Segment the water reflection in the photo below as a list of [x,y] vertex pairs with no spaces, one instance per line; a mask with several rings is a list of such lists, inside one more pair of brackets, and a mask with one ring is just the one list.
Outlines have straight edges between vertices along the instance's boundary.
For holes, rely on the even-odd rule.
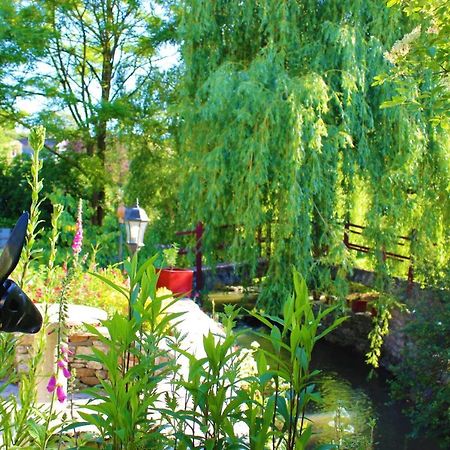
[[[333,378],[336,382],[332,389],[340,390],[340,386],[347,386],[354,394],[353,399],[360,398],[362,406],[367,401],[367,413],[363,407],[357,409],[361,421],[375,419],[376,423],[373,432],[373,448],[380,450],[433,450],[438,448],[437,444],[428,439],[413,439],[408,436],[412,430],[410,422],[402,413],[400,404],[392,401],[389,396],[389,373],[382,369],[378,370],[369,378],[370,369],[365,362],[363,356],[350,348],[338,346],[322,341],[315,347],[312,364],[313,368],[322,370],[325,378]],[[324,395],[324,402],[327,396],[334,397],[330,391]],[[341,391],[337,396],[346,395]],[[354,420],[358,420],[355,415]]]
[[[363,356],[351,350],[324,342],[320,342],[316,346],[313,354],[312,369],[320,369],[322,374],[317,387],[322,397],[322,402],[309,412],[308,417],[313,424],[314,438],[311,449],[321,443],[332,443],[339,444],[342,450],[350,449],[367,450],[371,449],[384,450],[432,450],[437,448],[436,444],[428,440],[414,439],[407,437],[411,430],[411,424],[401,412],[400,405],[390,401],[387,381],[388,375],[387,371],[379,370],[369,379],[370,368],[365,364]],[[257,340],[263,345],[267,345],[267,341],[256,339],[254,334],[250,330],[239,338],[240,346],[249,347],[252,341]]]
[[328,443],[337,445],[343,449],[354,449],[369,450],[374,448],[373,436],[376,423],[375,413],[370,400],[363,391],[351,387],[350,383],[339,378],[337,374],[328,372],[321,377],[318,386],[322,400],[308,416],[313,426],[314,438],[310,448],[314,448],[315,445]]

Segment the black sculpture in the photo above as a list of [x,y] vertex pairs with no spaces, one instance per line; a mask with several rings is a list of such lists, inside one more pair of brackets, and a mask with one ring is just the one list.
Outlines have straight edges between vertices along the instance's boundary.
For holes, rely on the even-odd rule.
[[23,213],[17,222],[0,257],[0,331],[7,332],[14,332],[35,333],[39,331],[42,325],[42,317],[39,311],[33,303],[17,284],[8,278],[15,268],[19,261],[21,252],[24,245],[28,222],[28,213]]

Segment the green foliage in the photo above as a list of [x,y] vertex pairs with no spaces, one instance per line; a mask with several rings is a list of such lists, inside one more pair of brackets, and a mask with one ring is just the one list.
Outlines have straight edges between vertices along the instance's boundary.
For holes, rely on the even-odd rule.
[[[110,317],[117,312],[125,314],[127,310],[127,304],[123,297],[114,291],[105,290],[103,284],[97,277],[85,272],[84,269],[74,272],[70,290],[67,294],[69,302],[73,304],[91,306],[100,308],[106,311]],[[47,274],[46,266],[41,265],[31,269],[29,273],[29,283],[27,286],[27,294],[33,301],[40,302],[56,303],[58,301],[62,285],[66,276],[66,271],[64,266],[56,266],[53,270],[50,286]],[[108,280],[117,282],[126,283],[126,279],[122,272],[117,268],[110,267],[106,268],[95,268],[91,265],[92,270]]]
[[314,385],[318,371],[310,371],[309,367],[312,351],[316,342],[328,333],[344,319],[340,319],[321,332],[317,330],[322,319],[335,308],[329,308],[315,316],[308,298],[305,281],[294,271],[295,294],[286,301],[283,318],[253,313],[271,331],[258,335],[269,344],[255,350],[253,354],[237,349],[236,343],[240,333],[233,330],[238,312],[228,305],[221,317],[223,321],[223,331],[216,335],[211,332],[203,338],[204,354],[184,349],[181,335],[179,344],[175,343],[170,347],[190,364],[188,372],[184,377],[179,373],[175,374],[175,386],[187,395],[181,410],[179,403],[167,398],[168,409],[164,411],[175,428],[175,448],[233,449],[238,448],[258,450],[268,448],[305,449],[311,435],[311,427],[306,424],[305,411],[311,401],[320,401]]
[[63,206],[59,204],[54,204],[53,209],[51,220],[51,228],[50,241],[50,252],[48,260],[48,270],[53,272],[57,253],[57,245],[60,234],[58,227],[59,221],[61,216],[63,212]]
[[[140,115],[138,121],[141,135],[136,135],[132,130],[136,128],[136,123],[132,123],[132,128],[125,127],[124,138],[128,149],[129,167],[129,173],[124,186],[124,204],[131,205],[138,198],[141,205],[146,211],[150,220],[146,236],[146,247],[142,249],[148,258],[158,250],[157,244],[172,242],[176,231],[183,229],[189,229],[192,225],[190,217],[186,216],[180,204],[179,193],[180,187],[185,171],[180,158],[178,138],[179,130],[179,120],[177,116],[178,92],[178,71],[172,70],[163,77],[158,77],[153,86],[156,92],[149,91],[141,100],[144,106],[149,112]],[[165,111],[163,115],[159,113]]]
[[190,448],[221,449],[239,448],[243,441],[236,435],[235,426],[242,418],[242,408],[248,401],[244,393],[239,390],[239,381],[238,362],[240,361],[238,349],[234,348],[236,337],[232,330],[237,314],[232,308],[228,308],[223,318],[225,319],[223,336],[217,336],[210,332],[203,337],[203,344],[204,356],[182,346],[182,336],[179,344],[175,343],[172,348],[188,362],[188,374],[184,377],[181,373],[176,374],[174,383],[185,395],[184,405],[181,410],[179,405],[175,402],[167,401],[169,409],[165,412],[174,420],[176,447],[181,449]]
[[[283,319],[254,313],[256,317],[271,330],[269,335],[261,335],[270,343],[270,348],[257,350],[253,372],[246,371],[243,361],[249,357],[235,346],[237,336],[233,330],[238,312],[229,306],[223,315],[223,332],[217,335],[211,332],[203,337],[203,352],[199,353],[183,346],[183,336],[167,334],[174,322],[183,320],[181,312],[172,312],[170,308],[177,301],[165,296],[158,296],[156,289],[157,274],[153,264],[154,258],[139,266],[136,255],[124,264],[130,280],[129,287],[115,283],[97,274],[93,274],[125,299],[129,306],[128,318],[117,314],[103,323],[109,334],[108,338],[93,326],[86,326],[96,336],[105,349],[94,349],[94,353],[84,359],[101,363],[108,369],[108,379],[101,382],[101,386],[87,390],[97,401],[87,405],[88,412],[80,412],[86,423],[96,427],[101,436],[99,442],[100,448],[165,448],[186,449],[191,448],[222,449],[242,448],[263,450],[272,442],[273,448],[304,449],[311,435],[311,428],[306,425],[304,414],[309,402],[320,400],[313,386],[318,372],[309,370],[312,351],[316,342],[341,323],[343,318],[336,321],[327,329],[317,331],[321,320],[335,308],[329,308],[314,316],[304,281],[295,271],[295,294],[286,301]],[[243,424],[248,431],[249,438],[239,435],[236,427]],[[169,358],[163,356],[168,343],[172,351]],[[282,351],[290,356],[286,362],[281,356]],[[162,392],[160,386],[167,386]]]
[[[76,198],[90,198],[92,191],[91,187],[84,176],[72,166],[72,162],[79,161],[85,163],[82,157],[76,154],[68,160],[57,158],[44,148],[40,152],[42,166],[40,170],[41,178],[44,182],[41,192],[43,202],[41,206],[41,218],[49,226],[52,209],[52,202],[63,203],[60,197],[68,196]],[[2,180],[0,187],[0,196],[1,216],[15,222],[22,212],[30,209],[31,189],[27,181],[31,168],[32,160],[26,155],[20,155],[10,160],[4,159],[0,161],[0,173]],[[70,184],[66,181],[70,179]]]
[[169,267],[175,267],[177,262],[179,249],[179,245],[175,243],[174,243],[168,248],[163,249],[163,256],[164,264],[165,264]]
[[24,95],[29,91],[30,85],[24,73],[15,80],[13,75],[18,75],[16,71],[27,67],[32,80],[34,78],[33,73],[34,65],[31,61],[43,55],[47,41],[48,30],[42,26],[42,17],[39,8],[29,2],[16,2],[1,2],[0,7],[0,115],[4,117],[5,112],[10,120],[12,111],[14,113],[14,103],[18,95]]
[[168,323],[178,317],[180,313],[168,313],[167,309],[171,303],[164,303],[165,297],[157,297],[156,290],[157,275],[151,259],[138,268],[137,255],[124,264],[130,281],[128,289],[97,274],[93,274],[125,298],[128,304],[128,317],[116,314],[109,320],[101,322],[108,331],[110,336],[106,337],[93,326],[86,325],[87,329],[96,336],[105,347],[105,351],[95,348],[93,356],[84,356],[87,360],[99,362],[108,370],[108,380],[102,381],[100,387],[87,390],[98,402],[87,405],[86,409],[91,412],[80,412],[81,417],[89,423],[95,426],[100,434],[102,448],[123,449],[131,449],[162,448],[162,443],[166,440],[161,432],[162,424],[154,415],[161,392],[157,392],[157,387],[172,366],[171,361],[163,362],[163,353],[159,346],[163,340]]
[[[42,328],[37,334],[29,351],[30,356],[26,373],[17,374],[13,367],[14,347],[19,339],[5,338],[3,333],[1,339],[0,356],[4,363],[3,370],[1,378],[3,383],[1,392],[13,382],[20,382],[20,388],[18,398],[14,394],[2,395],[0,401],[0,431],[2,448],[34,448],[45,449],[60,445],[69,439],[60,435],[61,426],[59,422],[61,418],[54,408],[54,394],[49,405],[44,406],[37,401],[36,390],[40,369],[49,331],[48,327],[46,301],[55,285],[54,271],[54,263],[56,256],[56,247],[58,236],[58,221],[62,211],[61,205],[55,205],[54,212],[52,216],[51,247],[48,267],[41,274],[44,285],[41,296],[44,306],[43,314],[44,318]],[[30,267],[31,258],[40,252],[33,248],[39,232],[41,200],[39,194],[43,186],[39,174],[42,164],[39,158],[39,153],[42,148],[45,138],[45,128],[37,127],[31,132],[31,141],[34,151],[33,162],[31,168],[32,178],[29,182],[32,192],[32,201],[29,226],[27,232],[25,247],[25,259],[22,263],[20,281],[28,286],[32,278]],[[60,305],[59,318],[56,328],[58,336],[57,343],[59,356],[62,339],[67,337],[65,332],[66,294],[71,278],[65,277],[59,297]]]
[[405,401],[405,412],[410,418],[414,426],[414,436],[428,436],[435,439],[442,448],[448,448],[450,441],[449,429],[450,423],[450,381],[449,376],[450,346],[450,303],[448,299],[442,303],[437,302],[432,304],[418,301],[405,328],[406,342],[403,352],[401,362],[393,368],[395,376],[391,384],[393,397]]
[[[5,44],[0,47],[0,57],[4,49],[5,57],[0,59],[0,106],[5,102],[8,108],[4,115],[26,126],[38,122],[46,125],[50,135],[59,141],[68,140],[69,147],[78,147],[79,155],[54,149],[53,153],[66,162],[71,171],[75,170],[78,177],[82,176],[91,192],[89,199],[96,210],[93,220],[98,225],[102,224],[105,204],[105,192],[112,184],[111,165],[117,158],[119,146],[129,146],[135,136],[142,136],[144,124],[158,124],[161,115],[158,98],[161,90],[161,76],[154,62],[159,46],[173,38],[173,28],[156,6],[159,2],[92,0],[83,2],[69,1],[20,1],[9,7],[1,6],[0,11],[0,23],[5,27]],[[45,109],[29,117],[22,117],[18,111],[17,98],[34,99],[37,95],[46,98]],[[12,56],[18,53],[22,42],[26,43],[25,51],[15,62]],[[3,78],[12,92],[3,91]],[[25,33],[23,23],[32,25]],[[7,77],[2,73],[12,67]],[[37,66],[40,70],[28,70]]]
[[42,201],[40,197],[40,193],[43,187],[42,181],[40,177],[40,171],[42,167],[42,162],[39,156],[45,141],[45,128],[40,126],[32,129],[30,133],[30,144],[33,150],[33,155],[31,169],[31,177],[28,181],[31,188],[31,199],[30,214],[24,248],[24,255],[21,261],[21,276],[18,285],[23,286],[27,281],[27,271],[32,259],[38,259],[41,249],[35,248],[35,243],[40,233],[40,208]]
[[[384,261],[381,250],[395,248],[398,234],[415,236],[411,248],[418,280],[445,285],[449,256],[447,249],[450,237],[444,225],[449,222],[448,167],[448,133],[440,127],[431,128],[429,111],[410,113],[401,108],[380,109],[381,104],[392,97],[396,87],[389,83],[373,87],[374,77],[390,67],[383,55],[409,26],[402,15],[386,8],[379,0],[348,0],[289,2],[261,0],[255,2],[190,0],[185,2],[180,29],[185,70],[181,103],[183,126],[180,140],[187,174],[184,192],[186,211],[194,223],[201,219],[207,227],[203,242],[206,256],[213,260],[217,244],[223,242],[222,224],[230,224],[236,227],[225,257],[249,264],[254,269],[261,254],[256,241],[259,233],[270,241],[269,267],[258,305],[268,311],[281,311],[283,302],[291,288],[289,268],[293,264],[311,284],[341,296],[345,291],[345,277],[352,265],[352,257],[342,243],[344,222],[358,216],[367,228],[364,233],[365,244],[376,250],[370,257],[371,267],[381,274],[380,290],[386,290],[388,277],[396,270],[392,261]],[[363,186],[366,205],[356,201],[359,186]],[[338,268],[336,281],[330,286],[330,273],[333,266]]]
[[4,160],[0,160],[0,175],[2,181],[0,185],[0,200],[1,216],[5,226],[12,227],[15,223],[22,212],[28,210],[30,205],[30,187],[27,181],[27,177],[30,172],[31,161],[27,158],[17,156],[10,162]]
[[[310,426],[306,424],[305,417],[306,409],[311,401],[318,401],[320,397],[315,391],[315,383],[319,371],[310,371],[310,364],[313,349],[316,343],[344,321],[345,317],[338,318],[327,328],[319,331],[320,322],[337,307],[331,306],[315,315],[308,294],[305,280],[301,278],[298,272],[294,271],[294,280],[295,294],[286,301],[283,306],[283,320],[273,316],[251,313],[270,329],[270,333],[259,335],[270,342],[273,351],[261,350],[263,356],[259,355],[258,368],[260,377],[259,382],[266,381],[269,373],[273,378],[276,390],[268,401],[268,408],[272,407],[271,432],[273,448],[279,448],[281,443],[285,449],[301,449],[305,448],[311,434]],[[280,352],[284,352],[287,357],[283,358]],[[258,442],[264,442],[258,436]],[[265,408],[264,402],[261,406]]]
[[381,350],[384,338],[389,333],[389,323],[392,316],[391,312],[395,308],[406,313],[405,305],[400,303],[394,298],[385,294],[381,294],[376,301],[376,313],[373,318],[373,327],[368,336],[370,344],[370,348],[366,355],[366,362],[375,368],[379,368],[379,359],[381,355]]
[[401,104],[407,105],[412,111],[427,110],[432,122],[448,128],[449,124],[450,104],[449,76],[450,68],[450,46],[448,37],[450,29],[450,9],[446,0],[390,0],[386,2],[388,7],[398,6],[409,17],[411,30],[400,39],[393,46],[385,55],[392,65],[389,71],[375,78],[377,84],[392,80],[396,88],[396,95],[390,100],[384,102],[382,107],[389,107]]

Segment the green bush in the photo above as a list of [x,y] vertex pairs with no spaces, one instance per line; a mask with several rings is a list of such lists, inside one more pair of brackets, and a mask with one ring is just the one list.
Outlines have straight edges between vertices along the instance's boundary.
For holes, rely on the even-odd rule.
[[[111,291],[105,288],[104,284],[95,276],[81,270],[79,270],[72,275],[71,288],[67,295],[69,303],[102,308],[107,312],[109,316],[117,312],[124,314],[127,310],[127,304],[123,297],[119,295],[116,291]],[[67,274],[64,266],[55,267],[52,275],[51,288],[50,293],[45,287],[48,282],[45,267],[41,266],[36,270],[32,270],[29,275],[29,281],[27,287],[27,294],[33,301],[38,302],[43,301],[43,292],[47,292],[45,301],[53,303],[58,301],[59,296],[63,282]],[[127,280],[125,275],[117,268],[109,267],[96,269],[95,273],[99,274],[107,279],[123,285],[127,285]]]
[[410,418],[415,428],[414,435],[419,436],[428,436],[437,440],[442,448],[450,448],[450,300],[442,303],[437,302],[431,305],[427,302],[418,303],[417,307],[412,313],[411,321],[405,326],[405,331],[408,342],[404,349],[401,363],[394,368],[395,379],[391,384],[393,398],[405,401],[405,412]]
[[[174,321],[183,320],[181,312],[171,312],[170,307],[176,301],[167,296],[161,296],[156,291],[157,274],[153,265],[155,257],[138,267],[136,256],[124,264],[130,281],[128,288],[96,275],[127,301],[129,318],[118,314],[101,323],[109,330],[109,339],[91,326],[86,326],[106,347],[105,352],[94,348],[94,354],[84,358],[103,364],[108,370],[108,379],[101,381],[101,386],[87,390],[97,401],[86,406],[90,413],[80,413],[84,420],[98,429],[100,448],[127,449],[240,449],[265,450],[268,445],[289,450],[305,448],[313,432],[304,415],[309,402],[320,400],[314,386],[318,371],[310,371],[311,354],[315,343],[342,322],[343,318],[337,320],[318,335],[318,328],[322,319],[336,307],[331,307],[314,316],[304,281],[294,272],[295,293],[285,303],[283,319],[255,313],[256,317],[270,329],[270,334],[259,335],[270,344],[266,349],[255,349],[251,370],[245,367],[253,357],[237,347],[237,334],[233,331],[237,312],[228,306],[223,317],[223,332],[218,336],[211,332],[202,338],[204,355],[197,354],[191,349],[182,348],[183,336],[171,331]],[[279,356],[282,351],[290,355],[287,361]],[[171,348],[171,355],[161,350],[161,346]],[[239,425],[247,431],[240,435],[236,430]],[[182,358],[186,363],[180,366]]]

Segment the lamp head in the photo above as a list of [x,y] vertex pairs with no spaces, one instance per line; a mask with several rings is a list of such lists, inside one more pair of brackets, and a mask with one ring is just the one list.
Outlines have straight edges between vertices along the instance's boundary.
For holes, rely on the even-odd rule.
[[136,206],[131,208],[127,208],[125,214],[125,221],[127,237],[127,244],[130,250],[133,254],[140,248],[144,246],[144,236],[147,225],[148,225],[149,219],[146,213],[143,209],[139,207],[138,202],[136,202]]

